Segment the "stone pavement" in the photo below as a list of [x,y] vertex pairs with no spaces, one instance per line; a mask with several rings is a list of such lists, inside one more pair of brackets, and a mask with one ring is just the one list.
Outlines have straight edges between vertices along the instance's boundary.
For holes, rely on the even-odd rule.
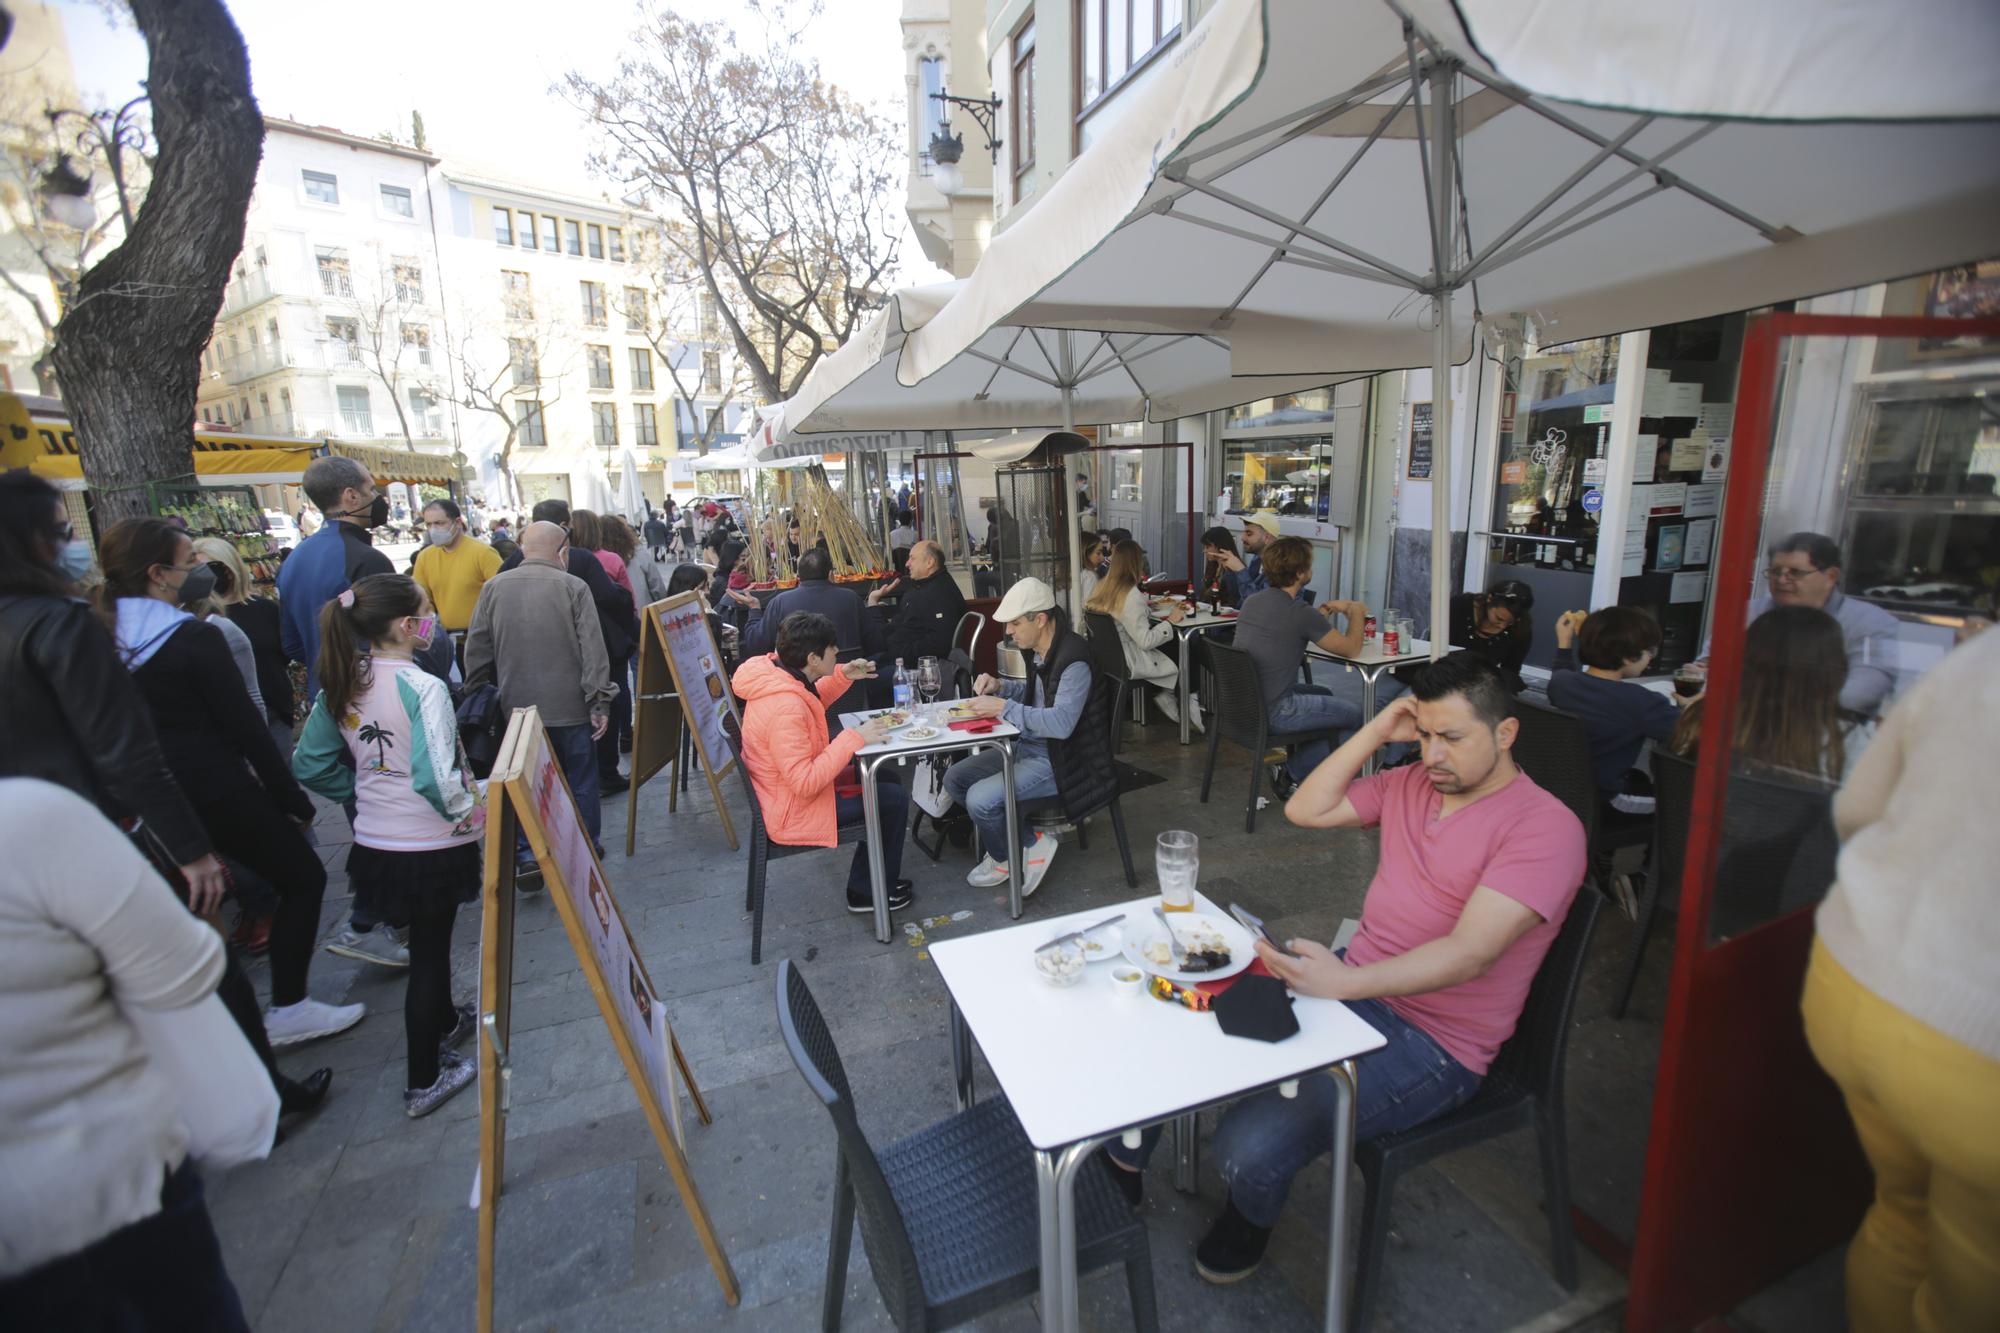
[[[547,895],[522,898],[515,961],[514,1096],[500,1224],[496,1324],[505,1329],[804,1329],[817,1326],[834,1167],[833,1127],[794,1069],[776,1028],[775,960],[794,959],[828,1013],[872,1140],[883,1145],[952,1112],[946,997],[924,943],[1007,924],[1005,894],[967,887],[968,854],[951,850],[935,865],[912,846],[903,861],[919,897],[888,947],[843,906],[847,849],[772,862],[762,966],[749,966],[743,854],[729,851],[700,778],[672,816],[662,775],[642,793],[637,856],[624,858],[625,797],[606,810],[607,873],[715,1117],[710,1127],[686,1113],[690,1165],[744,1290],[740,1309],[725,1306]],[[477,1154],[477,1098],[469,1091],[421,1122],[403,1116],[402,974],[319,953],[310,986],[322,1000],[366,1000],[371,1014],[349,1034],[280,1056],[293,1074],[327,1063],[337,1070],[329,1102],[265,1161],[210,1178],[211,1208],[252,1326],[274,1332],[470,1329],[474,1317],[474,1215],[467,1206]],[[1526,1131],[1447,1157],[1400,1184],[1376,1329],[1615,1328],[1624,1279],[1580,1246],[1581,1285],[1567,1294],[1551,1279],[1534,1138]],[[1247,836],[1239,797],[1245,756],[1224,744],[1212,803],[1196,801],[1205,746],[1180,747],[1160,721],[1129,736],[1123,759],[1166,780],[1125,799],[1142,891],[1152,885],[1151,840],[1164,827],[1192,828],[1204,839],[1204,892],[1258,910],[1282,933],[1330,938],[1343,918],[1357,915],[1376,858],[1371,833],[1296,830],[1272,807]],[[1574,1197],[1603,1222],[1629,1236],[1636,1205],[1668,956],[1655,947],[1627,1021],[1606,1016],[1630,929],[1614,910],[1599,930],[1571,1044],[1568,1096]],[[1323,1162],[1301,1177],[1263,1270],[1232,1288],[1212,1288],[1195,1277],[1190,1250],[1220,1205],[1221,1185],[1205,1162],[1198,1199],[1176,1194],[1164,1152],[1150,1174],[1145,1205],[1164,1329],[1258,1328],[1270,1333],[1321,1326],[1329,1172]],[[1086,851],[1069,838],[1026,920],[1129,898],[1108,824],[1098,821]],[[1822,1262],[1738,1324],[1772,1330],[1838,1327],[1838,1268]],[[345,920],[346,825],[338,809],[323,810],[316,830],[331,874],[325,928]],[[1109,1271],[1083,1282],[1086,1328],[1130,1328],[1122,1277]],[[858,1241],[849,1264],[845,1328],[889,1327]],[[477,907],[461,914],[454,951],[460,998],[477,990]],[[976,1327],[1035,1329],[1033,1301],[1021,1301]],[[724,788],[739,830],[749,823],[735,778]]]

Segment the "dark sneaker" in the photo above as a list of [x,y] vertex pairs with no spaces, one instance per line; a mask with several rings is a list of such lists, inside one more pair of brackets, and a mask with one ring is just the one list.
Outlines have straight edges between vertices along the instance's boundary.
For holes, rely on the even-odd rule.
[[606,777],[601,775],[599,782],[599,793],[601,797],[606,797],[625,793],[629,788],[629,782],[623,775],[614,775]]
[[1296,791],[1299,784],[1290,775],[1285,764],[1272,765],[1269,777],[1274,792],[1280,801],[1288,801]]
[[1225,1285],[1237,1282],[1251,1275],[1262,1262],[1272,1230],[1252,1224],[1236,1208],[1232,1201],[1196,1248],[1196,1267],[1199,1275],[1211,1284]]
[[[908,879],[900,879],[890,887],[887,896],[889,909],[895,912],[909,906],[913,899],[913,882]],[[872,894],[864,893],[858,897],[850,891],[847,898],[848,911],[855,914],[872,914],[874,910]]]
[[329,1066],[314,1070],[302,1080],[294,1080],[281,1074],[275,1080],[280,1099],[280,1116],[288,1116],[308,1113],[317,1109],[327,1096],[334,1072]]

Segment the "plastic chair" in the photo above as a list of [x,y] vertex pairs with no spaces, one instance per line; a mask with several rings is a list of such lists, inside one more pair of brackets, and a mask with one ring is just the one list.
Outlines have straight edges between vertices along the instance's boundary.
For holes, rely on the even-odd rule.
[[1517,696],[1513,708],[1520,727],[1512,749],[1513,760],[1534,782],[1563,802],[1583,823],[1589,846],[1595,847],[1598,828],[1599,800],[1587,728],[1581,717]]
[[1120,638],[1117,623],[1109,614],[1087,610],[1084,614],[1088,642],[1094,668],[1099,678],[1115,682],[1112,747],[1114,754],[1121,750],[1126,706],[1133,689],[1133,682]]
[[[751,813],[751,826],[746,888],[746,909],[753,913],[752,964],[761,962],[761,941],[768,862],[774,859],[829,849],[776,843],[769,837],[754,782],[743,760],[740,725],[733,712],[725,712],[723,724],[735,765],[746,792]],[[836,846],[865,842],[866,823],[839,825]]]
[[[788,958],[779,964],[775,996],[781,1031],[797,1069],[833,1119],[838,1145],[821,1328],[835,1331],[840,1325],[854,1222],[858,1211],[864,1249],[881,1297],[898,1329],[946,1329],[1035,1292],[1039,1285],[1038,1201],[1032,1148],[1006,1100],[994,1097],[877,1152],[860,1126],[849,1081],[821,1010],[795,965]],[[1075,1177],[1077,1272],[1081,1275],[1119,1262],[1124,1265],[1135,1327],[1147,1333],[1158,1327],[1146,1229],[1119,1195],[1102,1162],[1090,1162]]]
[[1570,1201],[1563,1088],[1570,1020],[1588,948],[1604,899],[1587,882],[1579,891],[1532,984],[1513,1036],[1502,1046],[1475,1095],[1457,1110],[1411,1129],[1364,1142],[1356,1150],[1355,1161],[1367,1181],[1354,1300],[1354,1324],[1365,1329],[1370,1304],[1379,1285],[1389,1229],[1389,1212],[1395,1186],[1401,1175],[1442,1155],[1532,1124],[1536,1130],[1543,1173],[1554,1277],[1567,1290],[1575,1290],[1578,1280]]
[[1261,683],[1254,663],[1246,651],[1208,639],[1198,640],[1204,657],[1204,670],[1209,676],[1200,693],[1210,702],[1214,713],[1200,798],[1204,804],[1208,801],[1220,743],[1224,737],[1251,752],[1250,782],[1246,813],[1246,831],[1253,833],[1264,776],[1263,756],[1274,746],[1289,746],[1316,740],[1338,741],[1343,729],[1332,727],[1290,732],[1273,732],[1263,699]]

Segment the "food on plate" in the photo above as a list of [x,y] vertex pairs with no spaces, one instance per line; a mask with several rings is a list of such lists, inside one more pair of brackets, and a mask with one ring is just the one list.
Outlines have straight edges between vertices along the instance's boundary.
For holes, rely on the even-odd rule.
[[[1176,924],[1177,934],[1185,951],[1185,957],[1176,970],[1187,973],[1201,973],[1221,970],[1231,964],[1232,954],[1226,937],[1200,919]],[[1161,967],[1175,967],[1170,946],[1163,937],[1149,942],[1140,951],[1147,963]]]
[[976,713],[970,701],[959,701],[950,705],[948,709],[948,716],[956,721],[975,717]]
[[884,721],[892,728],[899,728],[908,724],[912,717],[907,710],[892,709],[883,711],[875,715],[876,719]]
[[914,726],[903,733],[902,739],[909,741],[919,741],[926,740],[936,737],[939,733],[936,729],[928,726]]
[[1165,940],[1157,940],[1146,945],[1141,952],[1148,962],[1158,966],[1172,966],[1173,962],[1170,946]]
[[1092,957],[1106,953],[1106,945],[1101,941],[1091,936],[1084,936],[1080,942],[1080,946],[1085,955]]

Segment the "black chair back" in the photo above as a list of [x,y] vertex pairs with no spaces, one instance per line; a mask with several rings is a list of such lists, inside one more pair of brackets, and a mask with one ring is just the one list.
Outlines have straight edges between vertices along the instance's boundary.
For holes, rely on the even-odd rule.
[[780,961],[776,982],[777,1009],[782,1036],[800,1074],[831,1115],[836,1131],[841,1165],[853,1189],[865,1252],[891,1317],[899,1328],[926,1327],[926,1301],[915,1251],[892,1192],[871,1145],[857,1120],[850,1083],[822,1012],[805,981],[790,959]]
[[1549,1105],[1560,1105],[1567,1048],[1567,1034],[1590,940],[1605,899],[1588,881],[1579,888],[1555,941],[1542,961],[1518,1019],[1515,1032],[1498,1051],[1487,1078],[1507,1077]]
[[[1839,841],[1832,820],[1832,789],[1816,782],[1791,781],[1756,770],[1739,760],[1732,768],[1726,794],[1723,832],[1708,932],[1714,938],[1728,938],[1776,916],[1815,903],[1833,883]],[[1656,793],[1656,837],[1654,863],[1659,876],[1660,902],[1678,904],[1690,831],[1695,762],[1692,758],[1657,751],[1652,759]]]
[[1517,696],[1513,709],[1520,726],[1511,752],[1515,763],[1538,785],[1563,802],[1582,821],[1588,846],[1595,846],[1599,800],[1592,761],[1589,734],[1581,717]]
[[1094,667],[1099,676],[1126,683],[1130,681],[1129,666],[1124,652],[1117,621],[1106,613],[1086,610],[1084,614],[1087,638]]
[[1120,794],[1120,779],[1112,748],[1110,726],[1094,727],[1086,724],[1099,708],[1109,713],[1117,696],[1118,684],[1100,674],[1092,678],[1091,697],[1072,735],[1060,742],[1064,762],[1052,766],[1066,817],[1077,821],[1105,807]]
[[1201,692],[1204,704],[1212,710],[1211,723],[1230,741],[1261,754],[1267,743],[1269,731],[1268,711],[1263,703],[1261,683],[1254,662],[1246,651],[1204,636],[1198,639],[1205,660],[1204,669],[1209,676]]
[[761,812],[761,805],[751,776],[743,759],[742,735],[740,722],[734,710],[724,709],[723,726],[735,768],[741,780],[747,796],[752,816],[752,826],[753,838],[766,839],[765,828]]

